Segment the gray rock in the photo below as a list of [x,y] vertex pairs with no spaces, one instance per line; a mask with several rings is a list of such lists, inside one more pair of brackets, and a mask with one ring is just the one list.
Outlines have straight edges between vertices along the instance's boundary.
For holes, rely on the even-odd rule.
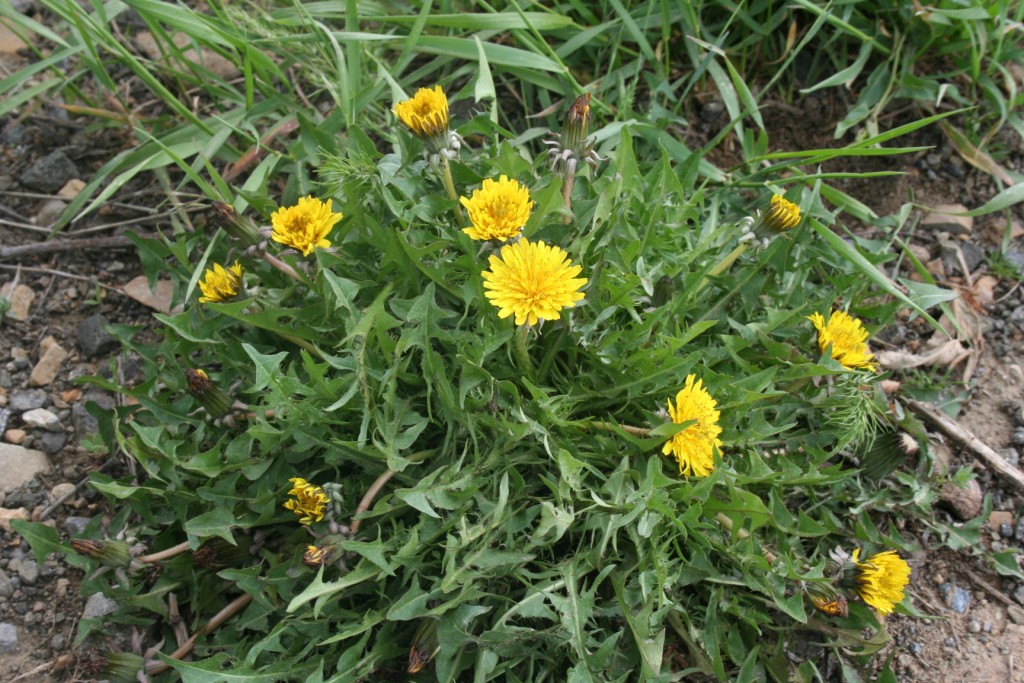
[[34,479],[37,475],[50,469],[50,463],[46,454],[41,451],[26,448],[12,444],[0,443],[0,491],[11,491]]
[[10,389],[13,385],[13,381],[9,373],[6,369],[0,368],[0,387],[3,387],[5,389]]
[[48,401],[47,393],[41,389],[16,390],[10,394],[8,406],[15,412],[24,412],[44,407]]
[[44,202],[35,215],[32,220],[35,225],[45,227],[49,227],[53,225],[67,206],[67,203],[59,199],[51,199]]
[[18,642],[17,629],[13,624],[7,623],[0,623],[0,654],[11,654],[18,651]]
[[973,230],[973,217],[958,215],[968,211],[967,207],[961,204],[944,204],[936,206],[934,211],[924,216],[920,224],[924,228],[928,228],[931,234],[942,231],[957,235],[962,234],[970,234]]
[[76,329],[76,336],[78,347],[85,357],[95,357],[109,352],[116,348],[119,343],[117,339],[104,330],[104,326],[109,324],[102,315],[96,314],[81,322]]
[[79,172],[73,161],[62,151],[58,150],[38,159],[22,173],[19,179],[22,185],[32,190],[43,193],[55,193],[63,187],[72,178],[78,177]]
[[1024,542],[1024,515],[1022,515],[1017,521],[1014,532],[1014,539],[1021,542]]
[[1007,463],[1013,467],[1017,467],[1020,462],[1020,453],[1016,448],[1008,447],[1002,451],[1002,456]]
[[[27,559],[20,559],[14,568],[23,583],[30,586],[36,583],[40,574],[40,569],[38,564],[35,560]],[[15,561],[10,564],[15,566]]]
[[117,610],[118,606],[116,601],[97,592],[89,597],[84,608],[82,618],[87,619],[95,618],[111,614]]
[[39,445],[43,451],[49,455],[53,455],[57,453],[64,447],[67,442],[68,438],[66,433],[62,431],[58,432],[51,432],[49,431],[42,434]]
[[70,516],[65,518],[63,526],[64,531],[70,536],[76,536],[82,534],[91,520],[89,517],[75,516]]
[[948,583],[940,586],[940,590],[943,594],[947,605],[957,613],[965,613],[969,607],[971,602],[971,596],[969,592],[957,586]]
[[65,648],[66,644],[66,640],[63,634],[57,633],[51,639],[49,643],[50,649],[55,652],[61,652]]
[[85,393],[80,401],[72,406],[71,419],[74,426],[77,438],[80,439],[88,435],[95,434],[99,431],[98,422],[96,418],[88,412],[87,406],[91,401],[107,411],[114,408],[116,404],[112,396],[104,392],[93,389]]
[[[11,413],[11,411],[7,408],[0,408],[0,435],[4,434],[7,430],[7,427]],[[12,443],[14,443],[16,439],[8,438],[7,440]]]
[[0,598],[10,598],[13,594],[15,588],[10,577],[2,570],[0,570]]
[[1012,605],[1007,608],[1008,617],[1016,624],[1024,626],[1024,609],[1013,605]]
[[21,416],[25,423],[31,427],[42,428],[51,431],[57,431],[63,429],[63,427],[58,416],[50,411],[42,408],[38,408],[33,410],[25,412]]

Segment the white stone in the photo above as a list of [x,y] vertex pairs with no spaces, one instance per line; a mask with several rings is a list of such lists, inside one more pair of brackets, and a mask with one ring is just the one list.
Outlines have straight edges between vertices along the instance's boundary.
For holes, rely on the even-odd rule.
[[33,479],[38,474],[50,470],[50,463],[46,454],[40,451],[12,444],[0,443],[0,491],[10,491]]
[[28,426],[33,427],[42,428],[51,431],[58,431],[62,429],[61,422],[57,415],[43,408],[38,408],[21,414],[23,420]]

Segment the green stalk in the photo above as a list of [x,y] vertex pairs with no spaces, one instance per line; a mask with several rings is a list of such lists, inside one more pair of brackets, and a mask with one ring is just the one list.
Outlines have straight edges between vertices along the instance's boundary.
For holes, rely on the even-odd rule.
[[459,225],[465,225],[466,221],[459,202],[459,197],[456,191],[448,158],[442,154],[441,156],[442,170],[442,179],[449,198],[456,202],[455,207],[455,214]]
[[749,247],[749,243],[745,242],[740,244],[736,247],[708,272],[706,276],[700,282],[695,289],[694,293],[698,292],[704,288],[709,282],[711,277],[719,275],[731,266]]
[[529,331],[529,326],[525,324],[519,326],[518,332],[516,336],[516,342],[514,348],[517,361],[526,376],[532,379],[534,374],[534,368],[528,352],[527,343],[527,338]]

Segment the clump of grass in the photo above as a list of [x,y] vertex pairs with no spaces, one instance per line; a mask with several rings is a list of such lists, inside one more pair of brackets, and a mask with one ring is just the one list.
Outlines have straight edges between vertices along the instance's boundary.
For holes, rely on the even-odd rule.
[[[269,6],[260,14],[214,8],[208,16],[165,3],[133,0],[131,4],[175,56],[168,65],[149,64],[121,47],[106,20],[59,1],[46,4],[70,26],[58,54],[77,57],[98,84],[108,83],[112,62],[126,68],[165,105],[159,136],[138,124],[140,144],[107,163],[66,216],[100,205],[144,169],[175,169],[181,185],[232,206],[215,210],[231,233],[178,230],[138,241],[146,272],[173,278],[182,312],[160,316],[161,342],[144,345],[122,329],[123,346],[143,359],[146,381],[130,389],[90,378],[133,397],[132,406],[110,415],[102,436],[108,451],[127,453],[139,466],[137,478],[94,475],[90,484],[113,505],[110,525],[91,524],[70,561],[94,568],[82,590],[115,596],[124,607],[107,620],[133,624],[147,645],[173,641],[172,603],[202,640],[164,647],[161,662],[145,649],[107,659],[151,672],[289,680],[370,680],[387,672],[432,670],[437,680],[663,680],[693,672],[722,681],[821,676],[813,661],[790,662],[788,645],[808,632],[847,664],[882,647],[884,613],[901,610],[903,568],[885,550],[909,551],[913,539],[896,536],[881,512],[901,508],[927,518],[928,482],[897,471],[889,450],[876,457],[872,435],[897,424],[877,392],[878,369],[842,351],[842,331],[825,343],[811,318],[888,298],[870,329],[885,326],[898,306],[926,312],[945,295],[936,286],[899,287],[878,266],[889,256],[863,248],[824,200],[860,219],[882,223],[871,209],[839,192],[816,167],[833,158],[917,151],[884,145],[946,115],[936,114],[887,132],[873,129],[843,148],[786,153],[770,151],[756,93],[739,67],[766,31],[786,63],[828,24],[858,38],[873,5],[855,2],[847,19],[809,6],[754,17],[720,4],[639,3],[525,12],[474,5],[474,12],[360,15],[360,4]],[[731,121],[699,151],[679,140],[688,92],[712,83],[723,99]],[[241,78],[221,81],[181,62],[170,28],[237,63]],[[38,554],[68,550],[45,525],[17,524]],[[717,169],[701,155],[727,140],[737,142],[743,162]],[[413,108],[395,106],[419,88],[438,85],[447,95],[443,118],[436,93]],[[800,44],[780,43],[777,27],[814,16]],[[200,87],[203,108],[183,112],[180,95]],[[749,26],[733,53],[718,44]],[[604,70],[585,92],[578,76]],[[84,622],[81,639],[101,627]],[[69,79],[46,87],[79,88]]]

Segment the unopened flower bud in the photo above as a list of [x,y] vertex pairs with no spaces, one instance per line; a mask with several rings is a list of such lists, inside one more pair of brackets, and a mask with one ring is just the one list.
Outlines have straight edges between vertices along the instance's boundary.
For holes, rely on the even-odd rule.
[[563,148],[572,150],[577,156],[582,157],[586,150],[589,127],[591,93],[586,93],[576,99],[570,108],[566,117],[562,132],[562,144]]
[[192,552],[192,556],[195,563],[206,568],[217,570],[233,567],[247,566],[253,562],[253,556],[250,551],[251,542],[248,538],[242,537],[237,540],[237,545],[232,545],[222,538],[213,538],[203,543],[199,548]]
[[780,234],[788,231],[797,225],[801,219],[801,212],[798,205],[787,200],[779,194],[775,194],[770,201],[769,207],[760,217],[754,229],[759,236],[767,236],[771,234]]
[[128,652],[113,652],[105,655],[106,662],[102,670],[101,678],[113,683],[134,683],[139,680],[138,675],[145,665],[144,657]]
[[132,558],[130,546],[123,541],[109,540],[73,539],[71,543],[72,548],[78,553],[99,561],[105,565],[113,567],[126,567],[130,565]]
[[211,381],[206,372],[200,369],[186,369],[185,374],[188,391],[211,416],[215,418],[223,417],[229,412],[233,402],[230,396]]
[[213,202],[212,208],[215,225],[225,230],[229,235],[243,243],[246,247],[258,244],[261,240],[259,230],[251,220],[239,214],[231,205],[221,202]]
[[435,658],[440,649],[437,633],[438,620],[425,617],[420,623],[413,637],[413,641],[409,652],[408,673],[414,674],[420,671]]
[[848,617],[848,602],[846,596],[839,592],[829,584],[815,582],[807,585],[806,590],[814,607],[821,612],[831,616]]

